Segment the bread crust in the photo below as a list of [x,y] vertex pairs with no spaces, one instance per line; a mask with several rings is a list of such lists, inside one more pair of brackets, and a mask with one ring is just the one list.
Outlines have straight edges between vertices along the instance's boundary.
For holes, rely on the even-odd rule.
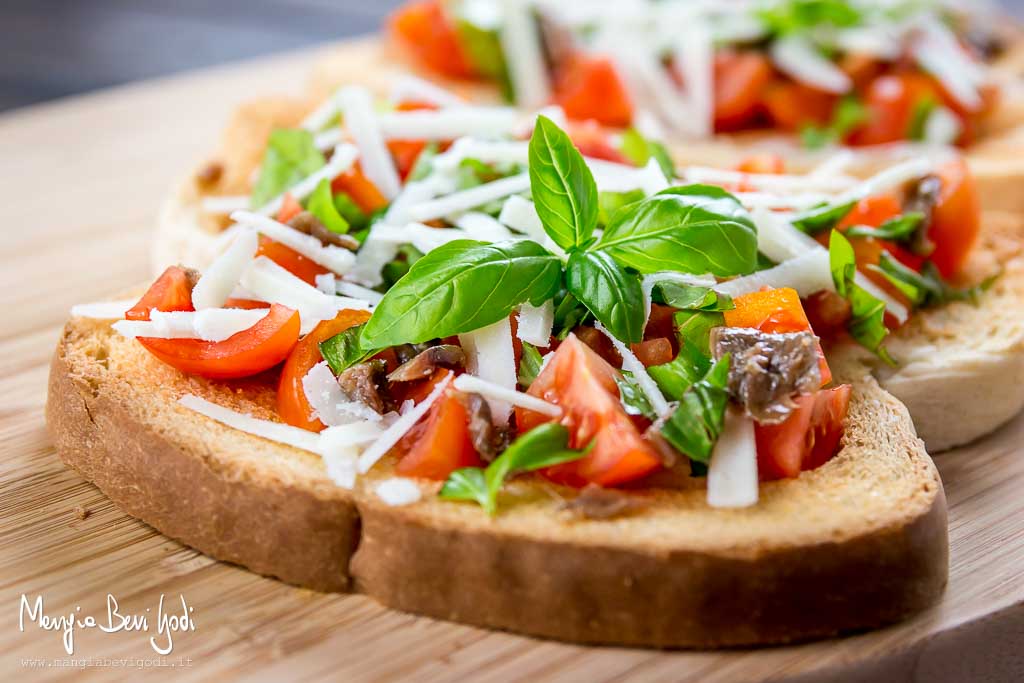
[[946,585],[948,558],[945,500],[938,474],[914,433],[905,410],[867,378],[855,381],[855,401],[843,450],[826,465],[797,479],[764,484],[758,507],[732,511],[707,509],[700,483],[687,490],[642,492],[646,509],[628,518],[606,521],[577,520],[558,508],[567,490],[517,481],[498,518],[491,520],[476,506],[438,501],[436,484],[421,482],[425,499],[407,508],[388,507],[374,495],[373,484],[389,474],[388,462],[364,477],[354,493],[332,487],[316,457],[223,427],[176,404],[174,396],[195,391],[244,411],[267,414],[252,390],[220,386],[181,376],[99,322],[74,320],[67,325],[52,364],[46,417],[57,449],[64,461],[98,486],[119,506],[167,535],[215,557],[300,586],[329,591],[356,590],[398,610],[574,642],[660,647],[715,647],[791,642],[892,623],[934,603]]

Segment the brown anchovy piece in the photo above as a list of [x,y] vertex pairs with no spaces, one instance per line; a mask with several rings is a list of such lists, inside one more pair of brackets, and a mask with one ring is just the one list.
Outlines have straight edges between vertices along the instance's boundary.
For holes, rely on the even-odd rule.
[[387,403],[381,391],[380,382],[386,369],[386,363],[381,360],[372,360],[351,366],[341,373],[337,379],[339,385],[343,392],[350,400],[362,402],[380,414],[386,413]]
[[794,396],[813,392],[821,386],[821,378],[817,349],[817,337],[809,332],[800,332],[777,334],[765,333],[753,328],[719,327],[711,330],[710,341],[713,356],[716,360],[728,353],[731,358],[728,382],[729,395],[743,406],[747,415],[762,424],[778,424],[785,420],[795,407]]
[[457,396],[465,409],[469,419],[468,426],[471,442],[483,461],[488,463],[492,461],[507,448],[510,441],[511,431],[494,424],[489,406],[486,400],[478,394],[459,392]]
[[323,224],[315,215],[308,211],[302,211],[290,220],[288,225],[298,231],[312,236],[319,240],[322,244],[338,246],[353,251],[359,250],[359,242],[350,236],[345,234],[336,233],[326,228]]
[[934,249],[934,245],[927,237],[928,229],[932,221],[933,211],[939,200],[942,188],[942,181],[938,176],[930,175],[923,178],[912,186],[908,192],[903,207],[904,212],[919,212],[925,217],[909,241],[910,250],[915,254],[923,256],[929,255]]
[[459,346],[451,345],[439,345],[426,348],[410,359],[406,361],[387,376],[389,382],[405,382],[423,379],[432,375],[434,371],[440,367],[456,368],[464,366],[466,361],[465,354]]
[[588,484],[577,496],[561,504],[560,509],[569,511],[581,518],[592,520],[606,520],[636,512],[645,508],[647,504],[635,496],[619,490],[604,488],[594,484]]

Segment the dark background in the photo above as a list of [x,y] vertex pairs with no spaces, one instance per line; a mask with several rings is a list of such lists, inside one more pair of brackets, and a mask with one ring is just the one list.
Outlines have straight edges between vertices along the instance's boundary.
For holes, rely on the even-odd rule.
[[[400,4],[402,0],[0,0],[0,111],[76,93],[216,63],[301,47],[374,31],[388,12]],[[1024,17],[1024,0],[1002,0],[1018,17]]]

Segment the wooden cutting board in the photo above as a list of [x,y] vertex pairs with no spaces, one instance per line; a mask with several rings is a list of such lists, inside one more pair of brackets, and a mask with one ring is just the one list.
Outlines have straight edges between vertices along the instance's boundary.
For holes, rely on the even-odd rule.
[[[361,596],[325,595],[293,588],[208,559],[118,511],[98,490],[61,465],[47,436],[43,416],[48,360],[71,304],[97,300],[148,278],[147,239],[162,198],[175,179],[210,150],[232,107],[256,94],[302,90],[314,52],[302,52],[134,85],[0,115],[0,181],[4,208],[0,299],[5,318],[0,344],[0,681],[69,676],[68,665],[85,678],[134,678],[142,664],[200,681],[238,676],[271,680],[311,680],[329,676],[344,680],[719,681],[752,680],[949,681],[1024,680],[1024,419],[1018,419],[983,442],[937,457],[950,505],[951,571],[949,587],[941,604],[909,622],[876,632],[791,647],[715,652],[672,652],[572,646],[472,628],[389,611]],[[75,663],[68,662],[59,632],[41,631],[26,613],[24,632],[18,626],[22,594],[31,608],[38,595],[48,616],[72,613],[107,621],[108,594],[116,598],[118,614],[148,616],[150,631],[106,633],[75,628]],[[193,609],[194,631],[175,634],[173,652],[161,660],[148,641],[166,642],[155,630],[160,595],[178,612],[181,595]],[[343,48],[355,64],[372,63],[376,47],[363,43]]]

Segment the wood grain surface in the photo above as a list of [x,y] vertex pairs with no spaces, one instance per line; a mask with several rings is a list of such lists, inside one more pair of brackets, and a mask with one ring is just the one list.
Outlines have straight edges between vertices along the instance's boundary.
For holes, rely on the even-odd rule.
[[[99,491],[60,464],[42,421],[48,361],[71,304],[98,300],[148,278],[147,238],[162,198],[174,180],[210,148],[232,107],[253,94],[301,89],[313,53],[305,52],[224,67],[34,107],[0,117],[0,182],[4,206],[0,295],[6,323],[0,331],[0,680],[137,679],[139,664],[156,669],[146,673],[190,679],[335,680],[635,681],[1007,681],[1024,679],[1024,420],[1019,419],[984,441],[937,458],[950,504],[951,581],[942,603],[905,624],[870,633],[793,647],[713,652],[670,652],[573,646],[471,628],[389,611],[363,597],[319,594],[289,587],[209,559],[162,536],[118,510]],[[92,615],[105,622],[108,594],[115,596],[120,614],[150,615],[151,631],[107,633],[76,628],[74,670],[55,665],[67,661],[59,632],[43,631],[30,622],[19,628],[20,597],[43,596],[45,613]],[[161,660],[150,645],[160,595],[175,606],[182,595],[194,610],[195,631],[175,635],[173,652]],[[459,581],[457,561],[451,579]]]

